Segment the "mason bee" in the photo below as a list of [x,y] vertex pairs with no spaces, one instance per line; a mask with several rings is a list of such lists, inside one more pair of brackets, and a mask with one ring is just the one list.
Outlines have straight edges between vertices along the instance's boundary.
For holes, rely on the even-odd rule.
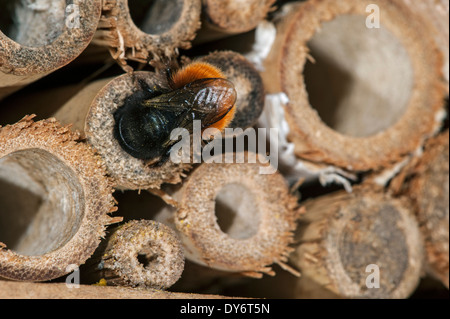
[[126,99],[123,106],[119,107],[114,114],[115,123],[114,136],[124,150],[133,157],[147,161],[151,165],[162,165],[169,157],[171,148],[178,142],[170,139],[171,132],[177,128],[185,128],[192,134],[194,120],[201,120],[202,131],[207,128],[214,127],[222,131],[232,121],[235,112],[236,92],[233,83],[226,79],[221,70],[210,64],[202,62],[194,62],[171,74],[170,69],[166,69],[169,89],[164,89],[158,86],[150,87],[143,81],[139,81],[141,88]]

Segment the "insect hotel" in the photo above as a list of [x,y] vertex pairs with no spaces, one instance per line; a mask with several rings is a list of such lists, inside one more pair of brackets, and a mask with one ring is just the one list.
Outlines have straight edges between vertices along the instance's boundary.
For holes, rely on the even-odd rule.
[[215,298],[338,299],[369,298],[449,298],[449,141],[448,124],[449,60],[449,0],[303,0],[164,0],[7,0],[0,3],[0,298],[175,298],[192,299]]

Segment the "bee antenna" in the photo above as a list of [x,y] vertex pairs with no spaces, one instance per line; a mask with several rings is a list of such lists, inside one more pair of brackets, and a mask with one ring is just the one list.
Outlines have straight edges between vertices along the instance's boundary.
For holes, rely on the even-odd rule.
[[149,62],[149,66],[150,65],[157,71],[164,68],[165,66],[165,65],[162,61],[158,60],[152,60]]
[[137,86],[139,84],[140,86],[139,81],[139,80],[134,73],[131,73],[130,75],[131,79],[134,84],[134,86]]
[[156,72],[161,73],[164,75],[170,88],[175,88],[172,75],[173,75],[174,71],[178,70],[180,67],[178,61],[175,59],[171,59],[167,57],[163,57],[159,60],[154,60],[150,62],[150,65],[154,67]]
[[170,61],[168,58],[165,62],[165,74],[170,88],[175,89],[175,84],[173,80],[173,75],[180,67],[178,61],[175,59],[171,59]]
[[173,89],[175,88],[175,84],[173,80],[173,69],[169,67],[166,67],[165,72],[167,80],[169,87]]

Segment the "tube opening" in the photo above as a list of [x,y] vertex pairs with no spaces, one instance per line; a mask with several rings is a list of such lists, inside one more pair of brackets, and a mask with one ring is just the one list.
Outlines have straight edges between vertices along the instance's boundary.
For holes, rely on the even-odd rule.
[[46,254],[63,246],[75,235],[79,228],[84,214],[84,197],[83,190],[79,181],[73,170],[53,155],[46,151],[38,149],[27,149],[8,154],[0,159],[0,241],[6,244],[8,248],[21,255],[36,256]]
[[137,0],[128,1],[130,15],[135,25],[145,33],[159,35],[164,33],[170,30],[176,22],[180,19],[184,5],[184,0],[153,0],[151,1]]
[[[393,291],[404,279],[404,275],[408,268],[409,260],[409,251],[405,235],[399,227],[401,216],[397,208],[389,203],[378,205],[363,203],[358,203],[348,208],[349,217],[339,236],[338,249],[343,268],[350,279],[360,287],[366,288],[366,277],[365,273],[367,265],[375,265],[381,267],[385,274],[385,280],[381,279],[381,283],[379,291],[367,291],[368,294],[376,295],[380,293]],[[365,234],[365,236],[355,236],[356,233]]]
[[367,137],[383,131],[394,125],[401,118],[405,112],[412,94],[414,76],[410,58],[402,43],[388,30],[380,24],[380,28],[367,28],[366,23],[366,17],[354,15],[342,15],[328,22],[323,23],[320,30],[312,38],[308,43],[311,55],[315,63],[308,61],[305,66],[304,77],[310,104],[316,110],[325,124],[339,133],[355,137]]
[[[14,41],[22,45],[32,47],[41,47],[52,43],[55,39],[61,35],[66,25],[66,7],[73,2],[69,0],[6,0],[0,11],[0,31]],[[69,12],[67,18],[71,15],[76,14],[76,11]]]
[[154,265],[158,263],[158,254],[157,254],[150,249],[145,249],[145,248],[140,250],[137,256],[137,259],[139,263],[144,269],[149,270],[154,267]]
[[258,231],[260,222],[260,215],[258,209],[258,205],[254,196],[247,188],[240,184],[227,184],[218,193],[215,200],[215,212],[217,219],[217,223],[222,231],[231,237],[237,239],[245,239],[250,238],[256,235]]

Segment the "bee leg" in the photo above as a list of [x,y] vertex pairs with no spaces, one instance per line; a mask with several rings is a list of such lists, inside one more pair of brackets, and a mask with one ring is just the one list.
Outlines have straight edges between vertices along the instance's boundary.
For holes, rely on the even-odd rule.
[[161,156],[158,160],[149,164],[148,166],[154,168],[160,167],[164,164],[166,163],[170,156],[171,155],[165,155]]
[[150,161],[145,164],[149,167],[155,168],[160,167],[167,162],[167,161],[170,157],[170,147],[169,150],[155,160]]
[[142,79],[138,79],[139,86],[141,87],[141,90],[145,91],[147,94],[146,98],[149,99],[155,97],[159,95],[164,91],[160,85],[156,84],[152,87],[151,87]]
[[162,156],[156,166],[159,167],[166,163],[170,157],[170,152]]

